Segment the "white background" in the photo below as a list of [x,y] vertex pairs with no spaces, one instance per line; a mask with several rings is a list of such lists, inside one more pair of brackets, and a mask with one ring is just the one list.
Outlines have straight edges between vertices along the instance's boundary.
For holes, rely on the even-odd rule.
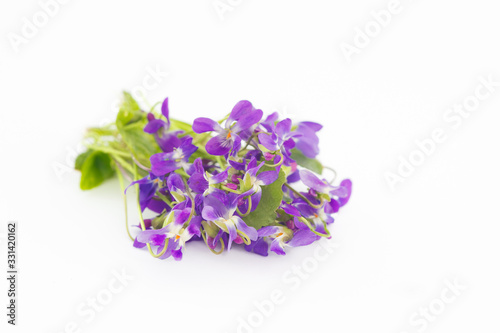
[[[401,0],[399,12],[348,61],[341,49],[342,42],[353,45],[357,29],[375,28],[371,12],[387,8],[390,1],[232,1],[231,10],[219,15],[212,1],[69,1],[15,51],[9,39],[15,34],[22,36],[22,27],[42,10],[38,1],[2,1],[0,8],[0,138],[0,172],[1,270],[6,271],[6,221],[19,221],[19,267],[18,327],[8,327],[8,332],[63,332],[75,322],[81,332],[237,332],[238,318],[257,317],[253,332],[419,332],[499,332],[500,301],[498,258],[500,161],[498,157],[500,86],[455,128],[443,118],[450,106],[471,99],[482,77],[500,81],[499,5],[491,0],[457,1]],[[132,247],[124,229],[124,213],[118,183],[115,179],[90,192],[79,191],[79,174],[68,167],[81,147],[79,143],[86,128],[113,119],[119,91],[139,88],[152,69],[162,72],[145,94],[149,106],[169,95],[171,116],[191,122],[196,116],[223,117],[239,99],[247,99],[266,112],[279,111],[296,119],[322,122],[320,159],[337,170],[340,178],[350,177],[355,185],[351,201],[336,218],[331,243],[339,246],[321,263],[314,256],[317,245],[289,250],[285,258],[272,254],[266,258],[237,250],[215,257],[201,243],[188,245],[183,261],[159,261]],[[396,173],[402,156],[405,160],[419,148],[415,141],[429,139],[435,129],[442,129],[446,137],[415,171],[392,189],[386,179],[387,172]],[[77,313],[78,308],[107,288],[115,272],[124,269],[133,279],[92,320]],[[282,291],[285,299],[259,324],[254,302],[268,300],[274,289]],[[305,262],[310,272],[295,291],[282,275]],[[409,322],[420,309],[431,307],[438,313],[426,326]],[[447,280],[467,287],[441,310],[441,294],[449,296]],[[2,272],[0,296],[2,333],[6,326],[6,284]],[[133,206],[129,214],[137,221]]]

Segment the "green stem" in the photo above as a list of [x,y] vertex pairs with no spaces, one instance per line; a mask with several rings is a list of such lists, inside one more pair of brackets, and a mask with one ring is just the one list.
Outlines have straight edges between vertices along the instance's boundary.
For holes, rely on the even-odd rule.
[[249,215],[251,213],[252,207],[252,201],[250,195],[247,200],[248,200],[248,208],[246,213],[244,215],[239,209],[239,207],[236,208],[236,209],[238,213],[241,217],[245,217]]
[[328,183],[332,184],[333,184],[333,183],[335,180],[337,176],[337,172],[332,168],[327,166],[322,165],[324,166],[321,166],[325,169],[332,171],[334,174],[334,175],[333,179]]
[[122,195],[122,196],[124,200],[125,216],[126,230],[129,237],[133,242],[134,240],[134,239],[131,235],[129,229],[128,221],[128,217],[127,198],[125,192],[124,194],[125,189],[124,180],[123,181],[123,176],[120,169],[119,170],[118,168],[117,173],[119,179]]
[[231,189],[223,185],[221,185],[221,189],[234,193],[239,194],[241,194],[241,192],[236,190]]
[[[113,158],[117,160],[121,166],[131,173],[133,176],[135,173],[134,168],[127,162],[119,156],[115,155],[113,155]],[[135,167],[135,164],[134,165]]]
[[221,254],[224,250],[225,246],[224,245],[224,241],[223,243],[222,238],[218,240],[220,241],[221,247],[220,251],[216,251],[209,246],[207,241],[206,234],[207,232],[204,230],[203,229],[201,233],[205,243],[211,252],[217,255]]
[[315,230],[307,219],[303,217],[301,217],[298,219],[305,223],[312,232],[319,236],[328,238],[332,236],[331,235],[329,231],[326,226],[325,224],[324,228],[325,227],[326,234],[324,234],[320,233]]
[[264,164],[268,167],[275,167],[279,166],[283,163],[284,159],[282,155],[281,154],[277,156],[280,156],[280,161],[277,163],[272,165]]
[[[145,223],[143,217],[141,208],[140,203],[140,193],[139,184],[135,184],[135,186],[137,194],[137,204],[139,213],[141,228],[144,232],[146,230]],[[157,255],[153,253],[150,243],[146,243],[149,252],[153,257],[157,258],[161,256],[166,252],[169,240],[168,237],[165,241],[165,244],[163,250]],[[134,164],[134,181],[138,180],[138,176],[137,165]]]
[[312,207],[318,209],[322,207],[324,202],[323,199],[321,201],[319,205],[314,204],[307,198],[299,192],[297,191],[287,183],[285,183],[283,184],[287,187],[298,196],[305,201]]
[[257,133],[253,133],[247,142],[245,146],[242,150],[245,150],[251,143],[254,138],[255,138],[256,134]]

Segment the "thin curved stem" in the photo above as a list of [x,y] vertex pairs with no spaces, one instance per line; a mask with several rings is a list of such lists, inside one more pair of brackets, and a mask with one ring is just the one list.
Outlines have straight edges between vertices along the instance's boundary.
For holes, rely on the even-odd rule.
[[315,230],[307,219],[303,217],[301,217],[298,219],[305,223],[312,232],[317,235],[323,237],[330,238],[331,236],[332,235],[330,233],[325,224],[325,228],[326,234],[324,234],[320,233]]
[[[139,184],[135,184],[135,186],[137,194],[137,202],[140,220],[141,228],[144,232],[146,229],[145,224],[140,204],[140,193]],[[146,243],[148,250],[153,257],[157,258],[165,253],[168,243],[168,239],[166,239],[166,242],[164,248],[160,254],[158,255],[154,254],[152,250],[150,243]],[[134,177],[135,181],[138,180],[137,164],[136,166],[134,163]]]
[[220,239],[219,240],[221,247],[220,251],[216,251],[209,246],[208,243],[206,236],[206,232],[207,233],[204,229],[201,233],[205,243],[212,253],[213,253],[217,255],[221,254],[224,251],[225,247],[224,243],[221,237]]
[[248,208],[246,213],[242,213],[239,209],[239,207],[236,208],[237,213],[242,217],[244,217],[248,216],[251,212],[252,208],[252,201],[250,195],[247,200],[248,200]]
[[265,165],[265,166],[270,167],[277,167],[281,165],[282,165],[283,161],[284,163],[284,158],[281,154],[276,156],[280,156],[280,161],[277,163],[272,165],[266,164]]
[[118,168],[117,173],[119,180],[122,194],[123,200],[124,198],[125,217],[126,230],[129,237],[132,241],[136,240],[131,236],[129,229],[128,220],[128,215],[127,198],[125,192],[124,194],[125,189],[124,180],[123,181],[123,176],[120,169],[119,170]]
[[323,165],[323,168],[331,171],[335,174],[334,175],[333,179],[328,183],[332,184],[334,184],[332,183],[336,180],[337,176],[337,173],[333,168],[326,166]]
[[221,185],[221,189],[234,193],[239,194],[241,194],[241,192],[236,190],[231,189],[223,185]]
[[131,156],[132,160],[142,169],[148,172],[149,172],[153,169],[147,167],[143,165],[132,155]]
[[305,201],[313,208],[319,209],[323,206],[324,202],[324,201],[322,198],[319,205],[314,204],[307,198],[303,195],[288,184],[289,183],[285,183],[283,184],[298,196]]
[[245,146],[242,150],[244,150],[251,144],[253,139],[256,137],[256,133],[253,133],[249,139],[248,140]]
[[242,239],[245,244],[246,245],[250,245],[251,241],[248,236],[248,235],[241,231],[237,229],[237,234],[239,234],[242,238]]

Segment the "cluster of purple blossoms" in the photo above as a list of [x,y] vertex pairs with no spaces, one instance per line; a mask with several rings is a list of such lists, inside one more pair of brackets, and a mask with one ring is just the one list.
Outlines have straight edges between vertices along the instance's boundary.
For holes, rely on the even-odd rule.
[[[140,248],[147,247],[154,256],[163,259],[171,256],[176,260],[181,260],[187,242],[203,240],[211,251],[218,254],[240,243],[247,251],[266,256],[271,251],[283,256],[288,248],[308,245],[324,237],[331,238],[328,226],[334,222],[333,216],[349,200],[352,185],[350,180],[344,180],[336,187],[307,168],[313,162],[323,168],[315,158],[319,153],[317,132],[323,127],[318,123],[302,122],[294,125],[290,119],[279,119],[279,113],[274,113],[263,119],[263,112],[247,101],[238,102],[227,117],[220,122],[207,118],[196,118],[189,129],[171,130],[168,106],[168,99],[164,99],[161,115],[148,113],[144,132],[153,136],[161,151],[150,156],[150,166],[138,165],[145,176],[131,183],[138,186],[141,215],[140,231],[135,237],[134,246]],[[154,213],[149,219],[143,215]]]

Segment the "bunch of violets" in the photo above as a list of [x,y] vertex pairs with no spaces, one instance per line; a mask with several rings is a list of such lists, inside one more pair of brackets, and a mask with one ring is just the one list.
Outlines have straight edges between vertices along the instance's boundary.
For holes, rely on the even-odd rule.
[[100,184],[83,185],[94,166],[100,162],[102,180],[108,178],[102,168],[103,164],[110,167],[109,178],[115,171],[122,182],[125,177],[131,181],[124,193],[132,186],[137,188],[140,223],[138,233],[134,236],[127,230],[136,248],[147,248],[153,256],[162,259],[170,257],[180,261],[187,243],[202,240],[212,252],[219,254],[237,245],[243,246],[246,250],[266,257],[270,251],[283,256],[289,248],[308,245],[324,237],[331,238],[328,228],[334,221],[333,215],[349,201],[352,183],[347,179],[336,185],[318,176],[324,168],[316,159],[319,152],[317,132],[322,128],[321,124],[310,122],[293,123],[290,119],[280,119],[278,112],[265,116],[248,101],[239,101],[223,120],[217,121],[203,117],[195,119],[192,125],[169,118],[168,98],[161,104],[161,113],[154,111],[144,112],[127,93],[115,125],[104,128],[90,130],[94,141],[88,145],[89,150],[77,158],[77,169],[82,170],[82,189],[91,188]]

